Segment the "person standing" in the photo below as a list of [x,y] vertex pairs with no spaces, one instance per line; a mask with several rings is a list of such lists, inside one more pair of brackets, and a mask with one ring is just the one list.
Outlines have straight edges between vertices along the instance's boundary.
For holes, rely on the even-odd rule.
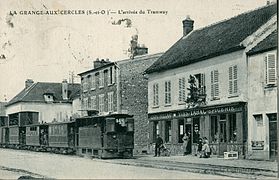
[[158,134],[155,142],[155,153],[154,157],[158,156],[159,158],[160,154],[160,151],[163,144],[163,140]]
[[189,135],[188,137],[187,133],[185,133],[182,139],[183,141],[183,151],[184,153],[183,154],[184,156],[188,154],[187,148],[188,150],[187,146],[188,148],[189,139]]
[[210,153],[211,151],[209,146],[208,141],[206,137],[204,137],[203,140],[204,142],[203,143],[202,150],[203,156],[201,157],[205,158],[209,158],[210,157]]

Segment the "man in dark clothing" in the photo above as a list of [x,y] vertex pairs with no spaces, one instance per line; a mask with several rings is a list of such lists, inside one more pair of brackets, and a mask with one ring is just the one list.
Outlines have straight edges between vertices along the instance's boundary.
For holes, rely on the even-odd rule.
[[160,150],[163,143],[163,140],[158,134],[156,139],[155,146],[155,158],[157,155],[160,156]]

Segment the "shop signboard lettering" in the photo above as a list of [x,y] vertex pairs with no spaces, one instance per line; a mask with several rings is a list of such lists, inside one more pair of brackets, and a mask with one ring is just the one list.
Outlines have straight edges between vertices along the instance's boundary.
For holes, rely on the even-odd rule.
[[252,141],[251,140],[252,144],[251,147],[252,145],[252,150],[264,150],[264,141]]

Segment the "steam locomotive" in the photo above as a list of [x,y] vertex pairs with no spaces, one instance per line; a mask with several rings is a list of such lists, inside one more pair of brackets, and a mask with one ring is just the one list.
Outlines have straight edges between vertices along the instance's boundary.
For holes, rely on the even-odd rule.
[[134,140],[134,121],[133,116],[126,114],[111,114],[107,115],[94,115],[78,118],[72,121],[65,122],[43,123],[37,124],[19,125],[19,124],[10,126],[6,123],[1,123],[0,132],[0,147],[38,151],[66,154],[75,154],[83,156],[90,156],[100,158],[129,158],[133,156]]

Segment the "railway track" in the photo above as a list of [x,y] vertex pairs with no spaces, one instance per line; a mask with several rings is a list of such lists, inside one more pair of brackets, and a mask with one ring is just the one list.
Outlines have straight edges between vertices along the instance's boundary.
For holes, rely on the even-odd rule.
[[154,160],[134,159],[114,159],[110,160],[95,160],[104,162],[124,165],[128,165],[146,167],[162,169],[181,171],[185,172],[189,172],[205,174],[209,174],[225,176],[232,178],[249,178],[253,179],[262,178],[269,178],[276,177],[276,172],[272,170],[259,169],[255,168],[249,168],[237,167],[206,164],[189,163],[181,162],[176,162],[164,160]]

